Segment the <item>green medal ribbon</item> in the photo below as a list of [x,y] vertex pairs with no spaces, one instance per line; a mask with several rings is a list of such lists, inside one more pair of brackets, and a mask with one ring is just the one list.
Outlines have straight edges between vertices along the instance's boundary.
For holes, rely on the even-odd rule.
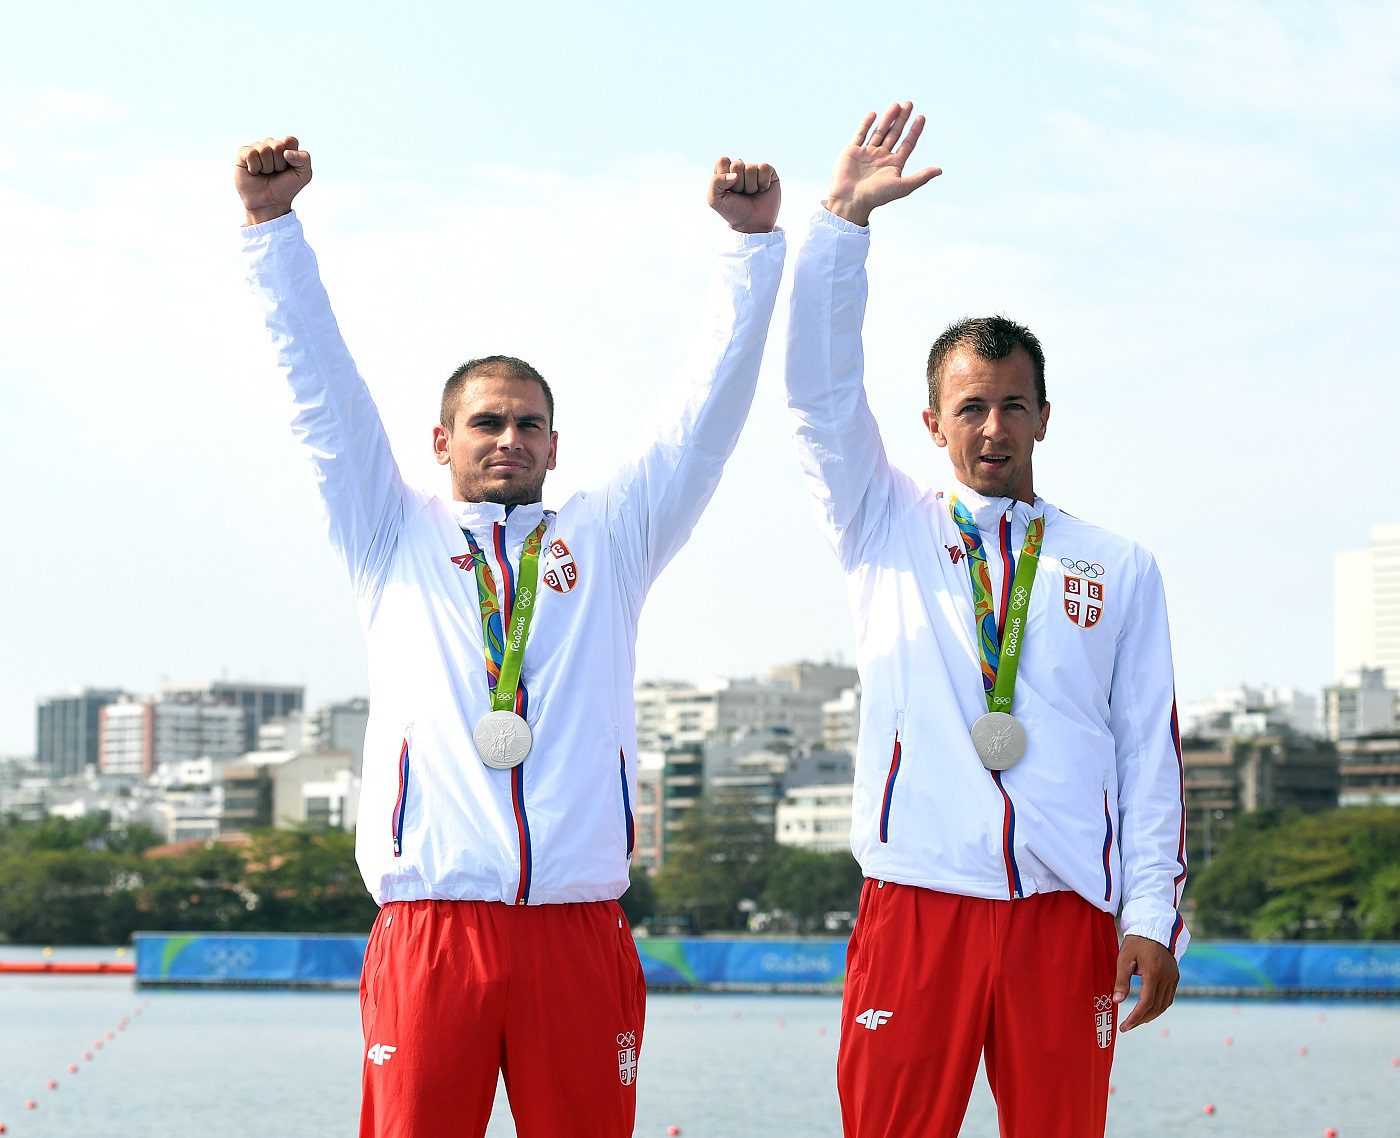
[[[484,652],[492,710],[516,711],[523,658],[538,593],[539,556],[549,519],[548,515],[525,540],[514,590],[506,589],[504,620],[499,610],[493,574],[474,536],[466,528],[462,531],[468,542],[476,578],[482,619]],[[510,568],[504,557],[504,548],[498,548],[506,581],[510,585]]]
[[1030,599],[1045,528],[1044,515],[1031,519],[1019,561],[1016,567],[1004,616],[1004,638],[996,618],[989,568],[980,531],[967,507],[952,495],[949,504],[950,512],[962,535],[967,552],[968,568],[974,595],[974,614],[988,711],[1010,712],[1012,704],[1020,651],[1027,622]]

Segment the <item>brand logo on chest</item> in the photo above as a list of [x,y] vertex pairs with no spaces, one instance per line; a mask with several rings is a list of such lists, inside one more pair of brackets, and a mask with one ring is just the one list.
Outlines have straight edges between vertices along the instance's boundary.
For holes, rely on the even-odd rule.
[[561,594],[570,592],[579,583],[579,570],[576,560],[563,539],[555,539],[549,545],[545,571],[542,579],[549,588]]

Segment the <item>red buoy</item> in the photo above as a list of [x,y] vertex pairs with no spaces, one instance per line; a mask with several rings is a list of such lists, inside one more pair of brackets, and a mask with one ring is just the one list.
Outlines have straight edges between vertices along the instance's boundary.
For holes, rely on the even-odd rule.
[[1300,1046],[1298,1049],[1298,1054],[1301,1056],[1306,1056],[1308,1053],[1308,1048],[1305,1046]]
[[57,1081],[53,1079],[48,1079],[45,1084],[47,1089],[52,1090],[57,1089],[58,1085]]
[[1213,1115],[1215,1112],[1215,1108],[1214,1104],[1208,1103],[1204,1107],[1203,1112],[1208,1115]]
[[78,1073],[79,1069],[77,1065],[73,1063],[67,1064],[67,1069],[70,1074],[74,1074]]
[[1324,1131],[1324,1138],[1337,1138],[1337,1132],[1335,1128],[1329,1127]]
[[1233,1042],[1233,1037],[1229,1035],[1225,1036],[1223,1041],[1225,1046],[1232,1046]]
[[37,1103],[34,1099],[26,1100],[25,1107],[28,1110],[33,1110],[37,1109]]
[[673,1124],[668,1126],[667,1130],[667,1134],[671,1136],[677,1136],[681,1134],[681,1130],[679,1126]]

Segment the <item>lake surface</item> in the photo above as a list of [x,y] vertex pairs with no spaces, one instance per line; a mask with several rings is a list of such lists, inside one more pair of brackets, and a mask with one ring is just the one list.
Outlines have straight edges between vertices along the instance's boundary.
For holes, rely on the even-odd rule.
[[[356,1132],[361,1045],[356,995],[346,992],[136,990],[128,976],[0,976],[0,1119],[8,1137],[117,1138],[243,1138],[251,1134],[352,1135]],[[1114,1138],[1208,1135],[1218,1138],[1322,1138],[1330,1127],[1342,1138],[1396,1138],[1400,1130],[1400,1003],[1186,1001],[1118,1042],[1108,1132]],[[638,1138],[662,1138],[674,1124],[685,1138],[840,1138],[834,1080],[840,1000],[829,996],[652,995],[639,1071]],[[994,1103],[980,1078],[961,1134],[974,1138],[996,1138]],[[508,1138],[515,1132],[501,1096],[488,1138]],[[64,950],[56,958],[112,958],[111,952]],[[38,955],[32,950],[5,949],[5,960]]]

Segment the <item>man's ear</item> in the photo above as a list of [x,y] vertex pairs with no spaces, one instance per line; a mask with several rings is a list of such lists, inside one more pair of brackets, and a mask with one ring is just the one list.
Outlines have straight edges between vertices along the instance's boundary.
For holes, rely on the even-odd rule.
[[934,409],[930,408],[923,411],[922,416],[926,428],[930,436],[937,445],[945,448],[948,444],[947,436],[941,431],[938,413]]
[[440,425],[435,425],[432,430],[432,445],[435,461],[440,465],[450,465],[450,455],[449,448],[451,435],[448,429]]

